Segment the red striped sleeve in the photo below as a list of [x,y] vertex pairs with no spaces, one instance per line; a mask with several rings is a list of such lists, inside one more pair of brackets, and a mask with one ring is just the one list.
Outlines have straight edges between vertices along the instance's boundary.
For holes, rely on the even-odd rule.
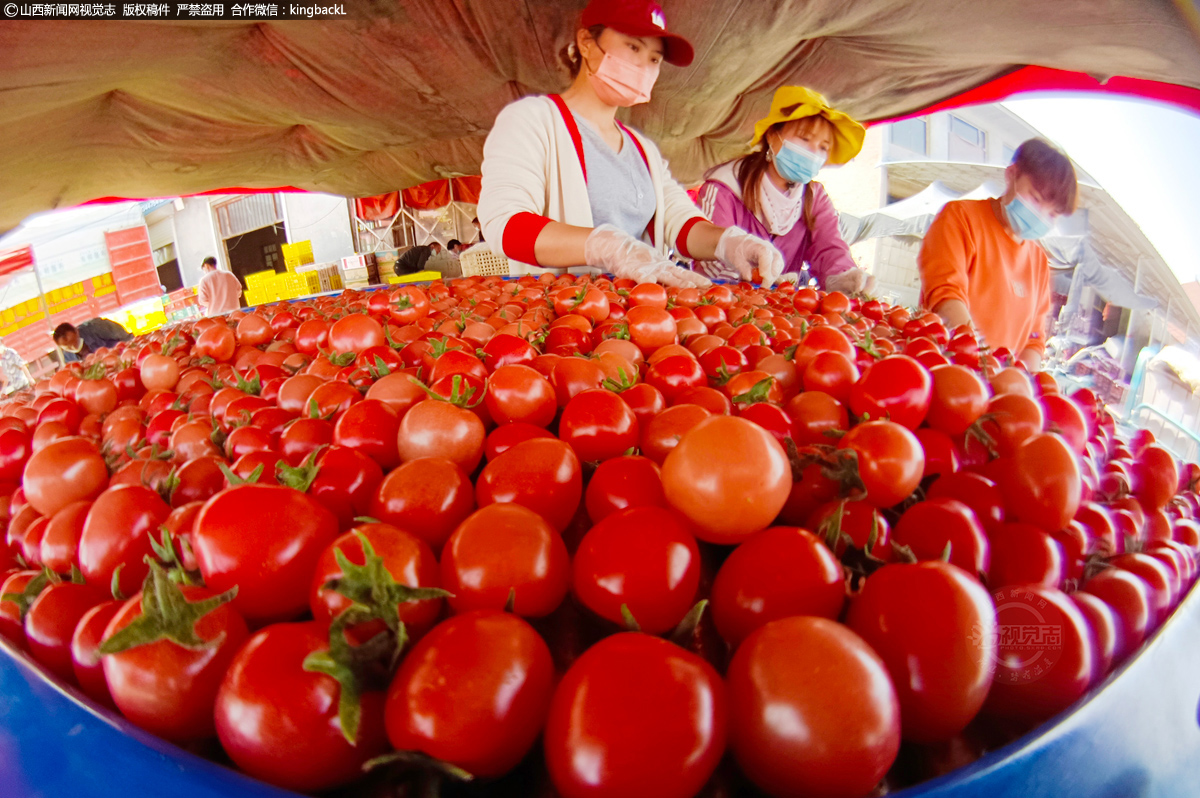
[[535,244],[539,234],[553,220],[530,212],[520,212],[511,217],[505,227],[502,239],[502,249],[507,257],[528,264],[539,265],[535,253]]
[[682,257],[690,259],[694,257],[689,251],[687,247],[687,241],[689,233],[696,224],[706,220],[701,216],[695,216],[685,222],[678,235],[676,241],[675,249]]

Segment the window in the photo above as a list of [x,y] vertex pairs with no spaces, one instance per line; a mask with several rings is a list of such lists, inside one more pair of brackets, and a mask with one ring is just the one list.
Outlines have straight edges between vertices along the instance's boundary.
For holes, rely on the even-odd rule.
[[1015,149],[1007,144],[1003,144],[1003,160],[1004,164],[1011,164],[1015,156]]
[[282,197],[276,194],[247,195],[214,207],[222,239],[229,238],[272,225],[283,220],[283,212]]
[[950,116],[949,155],[949,160],[971,163],[986,163],[986,133],[980,129],[956,116]]
[[904,120],[890,125],[890,140],[894,145],[922,155],[928,155],[927,136],[927,125],[924,118]]

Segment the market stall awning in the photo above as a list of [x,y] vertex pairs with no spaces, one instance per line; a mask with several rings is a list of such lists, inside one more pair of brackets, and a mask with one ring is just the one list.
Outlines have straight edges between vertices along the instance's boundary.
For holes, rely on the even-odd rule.
[[[397,1],[346,5],[350,15],[336,20],[259,22],[129,22],[9,21],[0,26],[0,231],[10,228],[31,212],[79,204],[99,197],[163,197],[221,189],[291,187],[354,196],[369,196],[478,171],[483,141],[499,109],[524,94],[562,90],[567,79],[556,55],[572,34],[583,0],[529,3],[524,0]],[[953,0],[711,0],[689,3],[667,0],[670,25],[696,44],[697,59],[689,69],[665,68],[651,104],[633,109],[629,119],[660,143],[677,177],[695,182],[708,166],[742,153],[776,86],[797,82],[817,88],[850,113],[870,121],[903,115],[984,87],[1025,90],[1042,87],[1115,90],[1156,96],[1200,109],[1200,47],[1184,13],[1191,1],[1111,0],[1103,4],[1010,0],[970,3]]]

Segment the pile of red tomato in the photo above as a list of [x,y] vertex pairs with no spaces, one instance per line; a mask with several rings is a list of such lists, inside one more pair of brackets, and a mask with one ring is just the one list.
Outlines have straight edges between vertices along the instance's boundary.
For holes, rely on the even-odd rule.
[[470,794],[684,798],[694,795],[861,796],[902,787],[955,768],[1069,707],[1095,686],[1169,616],[1196,578],[1200,537],[1197,465],[1181,466],[1145,432],[1120,440],[1111,417],[1087,389],[1064,397],[1047,374],[1030,375],[1004,351],[983,351],[969,329],[947,330],[935,316],[810,288],[734,286],[679,290],[621,280],[540,277],[466,279],[275,305],[177,326],[89,356],[0,406],[1,634],[61,680],[162,738],[216,755],[256,778],[304,792],[443,780]]

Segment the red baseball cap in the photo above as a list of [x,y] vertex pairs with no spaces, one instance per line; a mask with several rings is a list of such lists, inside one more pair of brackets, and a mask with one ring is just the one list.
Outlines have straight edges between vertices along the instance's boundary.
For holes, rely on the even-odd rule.
[[667,31],[664,13],[661,6],[649,0],[590,0],[582,15],[581,24],[585,29],[599,24],[611,28],[626,35],[638,37],[657,37],[663,39],[665,60],[672,65],[689,66],[694,58],[694,49],[687,39]]

